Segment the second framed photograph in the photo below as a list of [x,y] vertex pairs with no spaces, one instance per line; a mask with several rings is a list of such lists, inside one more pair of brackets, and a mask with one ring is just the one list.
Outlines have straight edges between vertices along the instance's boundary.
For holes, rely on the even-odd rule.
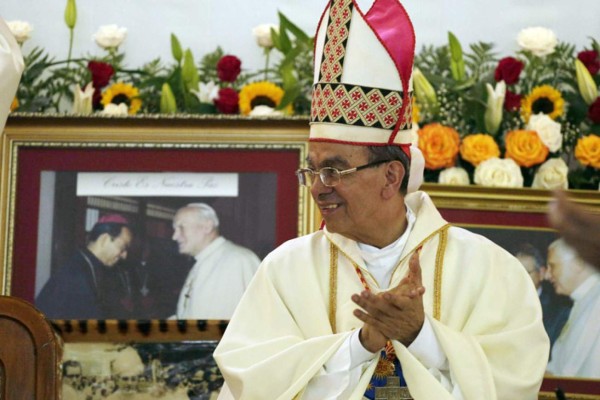
[[[0,279],[3,294],[11,294],[32,302],[50,318],[66,320],[128,320],[169,319],[227,320],[261,259],[284,241],[309,232],[316,222],[305,191],[299,190],[294,171],[305,163],[307,128],[305,120],[177,119],[138,119],[18,117],[12,118],[3,138],[2,217],[2,249],[0,253],[4,266]],[[199,273],[193,268],[200,256],[213,265],[210,271]],[[194,304],[202,303],[202,307],[186,308],[187,298],[196,295]]]
[[[452,224],[485,236],[514,255],[520,260],[538,292],[542,308],[543,322],[551,344],[551,357],[541,390],[540,399],[557,399],[555,391],[560,390],[573,400],[598,398],[600,394],[600,371],[597,360],[590,360],[600,343],[600,338],[597,327],[597,318],[581,319],[571,312],[574,305],[572,294],[580,284],[583,290],[586,284],[583,279],[576,286],[572,284],[575,269],[579,268],[570,254],[564,254],[569,250],[562,242],[556,232],[549,227],[547,217],[548,207],[551,197],[548,191],[529,189],[510,189],[478,187],[474,186],[462,187],[426,184],[422,189],[428,192],[444,218]],[[569,195],[575,201],[588,207],[590,211],[600,213],[600,193],[589,191],[570,191]],[[577,329],[587,333],[574,346],[565,339],[568,329]],[[580,276],[591,276],[590,284],[598,273],[590,268]],[[591,297],[588,303],[598,300]]]

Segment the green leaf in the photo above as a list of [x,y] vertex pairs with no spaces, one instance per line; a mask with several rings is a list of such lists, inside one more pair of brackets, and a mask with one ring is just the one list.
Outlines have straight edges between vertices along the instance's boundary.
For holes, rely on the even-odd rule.
[[292,64],[287,64],[289,65],[282,66],[280,69],[280,73],[282,78],[283,86],[284,90],[287,91],[293,87],[297,85],[297,80],[294,74],[294,69]]
[[283,13],[279,12],[278,11],[278,15],[280,20],[280,26],[285,28],[285,29],[290,31],[299,41],[303,42],[307,42],[311,40],[309,36],[297,26],[290,21]]
[[465,78],[465,67],[462,48],[460,43],[456,37],[452,32],[448,32],[449,46],[451,61],[450,65],[452,76],[455,81],[463,81]]
[[182,77],[186,87],[189,90],[199,90],[199,74],[196,68],[194,61],[193,55],[190,49],[187,49],[184,55],[184,59],[182,69]]
[[273,29],[271,31],[271,36],[273,43],[274,49],[275,47],[278,51],[282,51],[281,46],[281,41],[279,33]]
[[290,50],[292,48],[292,44],[290,39],[287,33],[285,28],[281,24],[279,35],[279,42],[280,48],[278,48],[283,54],[287,54]]
[[285,90],[284,95],[280,103],[280,104],[275,108],[279,110],[283,109],[294,102],[295,101],[297,97],[301,95],[301,89],[299,86],[295,86]]
[[171,36],[171,48],[172,54],[175,60],[179,63],[181,62],[183,55],[182,49],[179,41],[176,35],[172,33]]
[[160,113],[177,113],[177,108],[175,98],[171,88],[168,83],[164,83],[162,87],[160,105]]

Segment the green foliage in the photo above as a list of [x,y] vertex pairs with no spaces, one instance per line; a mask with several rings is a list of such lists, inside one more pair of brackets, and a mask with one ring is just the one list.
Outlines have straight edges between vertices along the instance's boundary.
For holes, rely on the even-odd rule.
[[279,51],[282,55],[282,60],[276,65],[275,69],[279,76],[280,82],[285,93],[283,98],[278,108],[283,109],[292,103],[296,114],[308,114],[310,111],[310,95],[313,81],[312,72],[313,46],[314,40],[288,19],[282,12],[278,13],[280,22],[279,27],[279,34],[273,30],[271,32],[275,49]]

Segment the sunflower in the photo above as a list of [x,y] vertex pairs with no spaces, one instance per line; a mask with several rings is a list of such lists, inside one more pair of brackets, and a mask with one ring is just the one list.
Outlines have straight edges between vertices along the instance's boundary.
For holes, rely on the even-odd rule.
[[130,84],[126,84],[122,82],[119,82],[114,84],[103,92],[101,103],[105,106],[111,103],[118,105],[124,102],[128,107],[128,113],[131,115],[137,113],[141,107],[142,102],[139,97],[139,90]]
[[560,92],[550,85],[542,85],[534,88],[529,95],[523,98],[521,105],[521,114],[525,121],[528,122],[531,115],[542,113],[547,115],[554,120],[559,117],[564,113],[564,100]]
[[15,96],[10,106],[10,111],[12,112],[16,110],[19,106],[20,105],[18,100]]
[[[274,109],[280,104],[285,92],[280,87],[270,82],[262,81],[260,82],[251,83],[241,88],[239,95],[239,107],[241,115],[247,115],[257,106],[264,105]],[[292,109],[291,104],[284,109],[287,114],[291,113]]]

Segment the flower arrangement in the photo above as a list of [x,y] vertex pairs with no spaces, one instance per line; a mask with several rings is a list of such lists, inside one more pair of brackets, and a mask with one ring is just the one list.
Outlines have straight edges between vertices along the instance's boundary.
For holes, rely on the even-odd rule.
[[597,93],[600,80],[600,45],[593,38],[589,47],[576,54],[574,46],[559,42],[552,30],[540,27],[522,29],[517,38],[520,49],[515,55],[497,59],[492,44],[482,42],[471,45],[469,51],[465,51],[457,38],[449,32],[448,45],[424,47],[416,57],[413,79],[416,100],[413,115],[415,135],[426,160],[426,181],[462,185],[473,183],[478,185],[502,187],[529,187],[545,189],[565,188],[598,189],[600,182],[600,98]]
[[[473,184],[502,187],[567,188],[598,189],[600,184],[600,98],[597,91],[600,81],[600,44],[593,38],[588,47],[577,52],[574,46],[560,41],[551,30],[540,27],[525,28],[516,36],[520,49],[515,54],[500,58],[494,53],[492,43],[472,43],[466,51],[455,35],[449,32],[447,45],[425,46],[416,55],[413,76],[413,128],[414,142],[423,152],[426,163],[425,181],[460,185]],[[170,34],[172,61],[153,60],[136,69],[127,68],[120,47],[127,37],[127,29],[113,25],[101,26],[93,37],[103,54],[73,58],[70,45],[67,60],[56,61],[40,48],[33,49],[25,58],[26,69],[11,110],[31,112],[71,112],[78,115],[97,114],[123,116],[139,113],[213,113],[259,116],[309,115],[313,68],[313,39],[279,12],[279,25],[267,24],[257,26],[252,33],[264,54],[265,66],[257,71],[245,71],[242,60],[220,48],[197,59],[189,48],[184,48],[175,34]],[[21,45],[32,36],[33,28],[26,22],[14,21],[8,25]],[[75,0],[68,0],[64,18],[72,41],[77,12]],[[273,63],[272,53],[279,55]]]
[[[76,0],[67,0],[65,22],[70,32],[69,54],[66,60],[57,61],[38,47],[25,56],[25,69],[17,95],[11,109],[23,112],[64,112],[68,110],[77,115],[96,113],[114,116],[133,115],[137,113],[182,113],[264,115],[288,115],[292,113],[306,114],[310,106],[310,85],[312,69],[312,39],[283,15],[279,13],[280,25],[261,24],[252,31],[257,43],[264,51],[265,69],[251,72],[244,70],[241,60],[233,54],[225,54],[221,47],[197,60],[190,49],[184,49],[176,35],[171,33],[171,50],[173,61],[166,63],[156,58],[136,70],[125,67],[125,55],[119,49],[127,37],[127,29],[116,25],[102,25],[92,38],[104,54],[72,58],[73,33],[77,18]],[[21,45],[32,36],[33,27],[25,21],[11,21],[8,26]],[[272,51],[280,53],[280,61],[271,66],[270,58]]]

